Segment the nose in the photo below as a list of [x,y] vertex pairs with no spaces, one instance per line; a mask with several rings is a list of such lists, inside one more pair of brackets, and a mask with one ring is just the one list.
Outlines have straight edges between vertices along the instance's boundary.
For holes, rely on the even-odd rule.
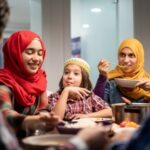
[[72,79],[73,75],[73,73],[69,73],[68,76],[69,79]]
[[124,59],[124,62],[129,62],[130,59],[127,55]]
[[35,53],[32,58],[33,61],[37,61],[40,60],[41,55],[40,57],[37,53]]

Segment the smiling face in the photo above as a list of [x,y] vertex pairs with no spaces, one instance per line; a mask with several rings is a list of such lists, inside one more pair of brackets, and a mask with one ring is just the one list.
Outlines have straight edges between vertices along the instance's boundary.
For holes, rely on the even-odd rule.
[[132,72],[135,68],[137,61],[137,59],[135,55],[131,49],[126,47],[127,48],[123,48],[120,53],[119,56],[119,65],[123,66],[123,72],[128,73]]
[[22,53],[23,61],[24,65],[26,69],[30,74],[34,74],[38,71],[41,66],[43,62],[43,53],[42,46],[39,40],[38,39],[34,39],[27,47]]
[[69,65],[65,67],[63,77],[63,87],[70,86],[75,86],[79,87],[81,85],[82,79],[82,75],[81,68],[77,65]]

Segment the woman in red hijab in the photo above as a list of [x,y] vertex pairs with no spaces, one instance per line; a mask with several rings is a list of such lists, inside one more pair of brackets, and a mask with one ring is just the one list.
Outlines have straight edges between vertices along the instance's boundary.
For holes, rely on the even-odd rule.
[[[51,125],[55,124],[58,120],[57,116],[55,116],[51,113],[48,112],[48,102],[46,91],[47,83],[45,71],[41,69],[45,56],[46,51],[43,43],[39,36],[35,33],[31,31],[26,31],[25,30],[16,32],[8,39],[3,48],[4,60],[4,68],[0,69],[0,109],[1,109],[11,125],[16,129],[25,129],[25,126],[30,123],[32,127],[34,122],[41,121],[41,120],[49,124],[51,121]],[[40,113],[42,112],[46,112],[48,113]]]

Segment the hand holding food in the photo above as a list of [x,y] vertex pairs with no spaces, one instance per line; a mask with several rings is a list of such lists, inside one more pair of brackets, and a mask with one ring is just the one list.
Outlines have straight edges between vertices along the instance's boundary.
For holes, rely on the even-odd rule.
[[103,59],[99,62],[98,67],[98,69],[99,71],[102,75],[107,76],[108,70],[109,70],[109,66],[110,66],[107,60]]

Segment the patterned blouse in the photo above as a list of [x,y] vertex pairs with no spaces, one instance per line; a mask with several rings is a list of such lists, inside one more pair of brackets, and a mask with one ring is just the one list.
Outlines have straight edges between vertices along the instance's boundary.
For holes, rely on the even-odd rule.
[[26,116],[27,115],[33,115],[37,114],[41,111],[48,111],[49,105],[48,107],[47,101],[43,100],[43,101],[38,97],[34,104],[34,105],[27,107],[21,106],[15,99],[14,94],[13,96],[13,91],[11,89],[4,85],[0,85],[0,108],[11,126],[19,133],[19,132],[21,129],[22,122]]
[[[68,119],[74,114],[85,114],[89,113],[96,112],[103,109],[108,108],[108,104],[99,97],[93,93],[90,96],[84,99],[76,101],[77,100],[69,99],[67,101],[67,107],[65,112],[65,116],[64,119]],[[54,110],[53,109],[55,106],[60,97],[59,92],[55,92],[57,93],[53,93],[48,97],[48,101],[50,104],[50,110]]]

